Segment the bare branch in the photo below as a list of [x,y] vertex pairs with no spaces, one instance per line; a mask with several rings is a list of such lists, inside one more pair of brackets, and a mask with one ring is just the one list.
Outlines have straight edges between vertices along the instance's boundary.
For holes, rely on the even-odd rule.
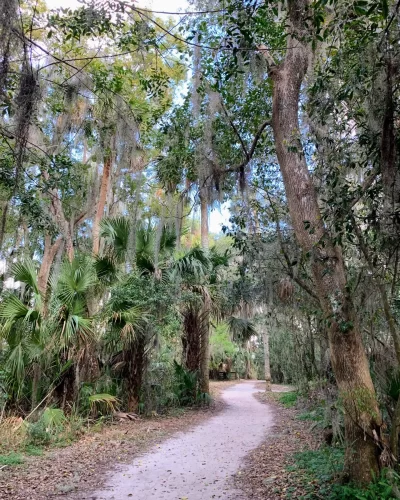
[[244,169],[248,164],[252,158],[253,156],[258,143],[264,131],[267,126],[271,125],[271,121],[267,120],[262,124],[254,137],[252,144],[246,155],[246,159],[239,165],[234,167],[232,167],[224,171],[223,173],[227,173],[239,171]]

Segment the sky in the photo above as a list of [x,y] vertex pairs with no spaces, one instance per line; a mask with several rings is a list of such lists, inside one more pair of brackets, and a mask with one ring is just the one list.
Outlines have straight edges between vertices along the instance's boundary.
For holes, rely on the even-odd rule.
[[[177,12],[184,11],[188,4],[186,0],[138,0],[136,3],[138,6],[154,10],[154,11]],[[229,215],[229,211],[227,206],[224,203],[220,208],[212,210],[210,214],[209,225],[210,232],[217,233],[221,232],[221,225],[228,225]],[[51,9],[63,7],[75,8],[81,5],[78,0],[46,0],[47,6]]]

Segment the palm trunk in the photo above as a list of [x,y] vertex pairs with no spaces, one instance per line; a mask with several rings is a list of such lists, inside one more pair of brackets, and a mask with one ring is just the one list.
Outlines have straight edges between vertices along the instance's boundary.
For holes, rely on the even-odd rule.
[[[202,332],[200,358],[200,375],[199,379],[200,387],[200,391],[205,394],[209,394],[209,366],[210,348],[209,344],[210,340],[210,305],[207,299],[205,299],[203,315],[204,313],[204,322],[206,325]],[[207,251],[209,247],[208,207],[207,197],[205,192],[205,188],[202,188],[200,196],[201,210],[201,246],[203,250]]]
[[201,342],[200,359],[200,371],[199,384],[201,393],[205,394],[209,394],[210,391],[209,386],[209,366],[210,350],[209,339],[210,335],[209,326],[209,310],[204,311],[206,316],[208,317],[207,324],[202,334]]
[[[317,199],[317,194],[310,175],[300,137],[299,110],[300,89],[308,67],[310,49],[302,40],[309,35],[305,30],[308,4],[306,0],[294,0],[289,3],[289,20],[291,25],[287,40],[287,49],[284,61],[277,66],[272,64],[270,75],[273,81],[273,105],[272,124],[277,155],[284,183],[292,223],[297,240],[304,251],[310,255],[313,278],[320,303],[330,325],[328,333],[333,368],[345,410],[345,432],[346,442],[345,469],[350,479],[358,483],[369,483],[379,471],[379,450],[374,439],[380,440],[381,416],[354,307],[346,281],[344,264],[340,248],[336,247],[324,227]],[[271,65],[270,56],[266,55]]]
[[271,378],[270,363],[269,342],[269,334],[268,329],[264,327],[264,329],[262,333],[264,349],[264,358],[265,370],[266,390],[267,392],[271,391]]
[[138,338],[127,353],[126,368],[127,399],[127,411],[136,413],[139,410],[140,394],[146,362],[146,353],[145,355],[146,342],[144,336],[139,335]]

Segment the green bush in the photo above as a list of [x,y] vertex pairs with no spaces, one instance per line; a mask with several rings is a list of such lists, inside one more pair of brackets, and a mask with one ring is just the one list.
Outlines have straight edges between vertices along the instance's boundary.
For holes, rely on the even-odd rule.
[[74,413],[66,417],[61,409],[55,408],[46,408],[40,416],[38,420],[28,425],[28,440],[27,445],[36,447],[53,445],[58,446],[64,446],[74,441],[81,435],[83,426],[83,419]]
[[[310,450],[295,454],[295,464],[288,469],[294,474],[302,485],[306,493],[302,498],[316,500],[322,498],[329,500],[386,500],[398,498],[398,489],[400,485],[400,477],[393,471],[383,471],[380,477],[366,488],[361,489],[351,484],[343,485],[337,482],[343,470],[344,458],[344,450],[341,448],[329,447],[324,447],[317,450]],[[289,491],[286,498],[293,498]]]
[[26,455],[33,456],[42,456],[43,454],[43,450],[41,447],[30,444],[28,444],[27,446],[26,444],[24,451]]
[[28,441],[30,445],[37,446],[45,446],[49,445],[52,440],[52,436],[42,420],[38,420],[37,422],[29,424],[28,431]]
[[180,406],[187,406],[195,404],[198,396],[197,391],[197,373],[188,371],[181,365],[174,360],[175,380],[173,392]]
[[17,465],[22,464],[24,461],[22,455],[14,452],[4,455],[0,455],[0,466],[4,466]]
[[295,392],[285,392],[287,393],[282,393],[279,397],[279,401],[287,408],[293,407],[297,402],[298,396],[299,395]]

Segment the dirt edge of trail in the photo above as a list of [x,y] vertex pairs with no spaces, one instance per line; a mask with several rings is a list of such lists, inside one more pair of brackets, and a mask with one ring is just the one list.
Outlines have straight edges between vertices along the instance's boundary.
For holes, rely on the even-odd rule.
[[213,402],[209,407],[178,410],[176,415],[171,416],[144,418],[135,421],[121,422],[104,427],[101,432],[90,431],[78,441],[65,448],[49,449],[43,456],[26,458],[24,464],[0,470],[0,500],[45,500],[57,498],[79,499],[83,494],[102,486],[107,478],[107,472],[120,465],[129,462],[133,458],[146,452],[152,447],[156,446],[177,432],[186,431],[221,411],[225,405],[220,396],[221,392],[240,381],[230,382],[211,382]]
[[[235,477],[235,485],[244,492],[249,499],[256,500],[275,500],[287,498],[287,492],[290,487],[291,498],[299,498],[305,493],[300,484],[297,483],[295,477],[286,469],[294,462],[293,455],[304,450],[317,448],[321,438],[315,430],[311,430],[309,425],[303,421],[296,419],[297,414],[301,413],[298,409],[286,408],[278,402],[277,392],[288,392],[286,389],[282,391],[276,386],[273,393],[260,392],[253,395],[260,401],[267,405],[273,412],[274,425],[263,443],[248,454],[241,469]],[[264,384],[259,384],[259,389],[264,391]]]

